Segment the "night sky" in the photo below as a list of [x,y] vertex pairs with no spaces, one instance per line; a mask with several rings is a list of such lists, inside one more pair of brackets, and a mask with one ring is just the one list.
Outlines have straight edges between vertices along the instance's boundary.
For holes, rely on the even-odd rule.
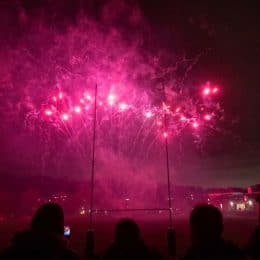
[[[141,0],[139,1],[126,1],[128,5],[138,8],[149,29],[149,33],[144,35],[152,34],[154,39],[152,43],[147,40],[147,48],[154,49],[158,48],[177,55],[182,55],[189,59],[195,59],[199,57],[197,63],[188,74],[189,82],[197,84],[210,80],[220,85],[222,89],[222,105],[225,111],[225,127],[229,130],[228,134],[219,134],[208,139],[203,150],[199,151],[191,144],[189,138],[183,142],[183,153],[178,152],[175,148],[171,146],[171,164],[177,169],[173,179],[179,184],[210,186],[246,186],[260,182],[260,118],[259,114],[260,86],[260,36],[259,29],[260,19],[259,15],[260,5],[257,1],[173,1]],[[97,21],[104,22],[102,18],[104,6],[110,4],[121,9],[120,1],[86,1],[67,0],[61,1],[41,0],[37,1],[33,0],[7,1],[2,0],[0,4],[0,55],[1,59],[0,88],[0,116],[7,122],[8,114],[3,100],[15,93],[15,89],[6,90],[5,83],[9,80],[5,66],[5,51],[14,48],[25,33],[27,24],[41,19],[47,21],[49,25],[61,31],[71,24],[75,24],[79,14],[91,17]],[[2,176],[13,174],[28,174],[27,164],[22,162],[30,159],[20,152],[27,144],[16,136],[21,131],[20,126],[22,118],[21,111],[16,111],[20,119],[11,123],[1,125],[0,169]],[[123,13],[118,12],[119,18],[114,23],[124,23]],[[180,79],[184,75],[181,68],[179,73]]]

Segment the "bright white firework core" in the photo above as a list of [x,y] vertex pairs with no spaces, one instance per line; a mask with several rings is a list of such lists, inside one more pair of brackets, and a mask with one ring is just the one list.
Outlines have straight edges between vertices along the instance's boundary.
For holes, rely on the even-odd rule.
[[204,117],[205,120],[210,121],[211,119],[211,115],[210,114],[206,114]]
[[62,119],[66,121],[70,118],[69,117],[68,114],[64,113],[63,115],[62,113]]
[[54,113],[50,110],[48,109],[44,111],[46,112],[44,113],[48,116],[50,116]]
[[204,95],[209,95],[211,90],[210,91],[210,87],[209,89],[208,87],[204,89],[203,92]]
[[168,133],[166,132],[164,132],[163,135],[164,138],[167,138],[168,137]]
[[129,106],[125,103],[120,103],[119,106],[120,110],[123,111],[127,109],[128,107]]
[[151,118],[153,115],[151,111],[146,111],[145,114],[146,119],[147,118]]
[[195,127],[195,129],[199,127],[199,124],[196,122],[195,121],[192,125],[194,129]]
[[112,106],[115,102],[115,96],[113,94],[109,94],[107,100],[108,98],[108,104]]
[[76,113],[80,113],[81,111],[81,107],[80,106],[76,106],[74,109]]

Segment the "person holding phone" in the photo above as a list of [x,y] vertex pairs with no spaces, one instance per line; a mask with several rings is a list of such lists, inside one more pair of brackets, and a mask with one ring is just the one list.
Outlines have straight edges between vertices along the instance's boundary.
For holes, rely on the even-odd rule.
[[58,204],[54,203],[46,203],[39,208],[36,212],[32,219],[31,225],[29,230],[25,230],[16,234],[12,242],[12,246],[4,251],[0,257],[1,260],[8,260],[25,259],[29,260],[46,259],[71,260],[78,260],[79,258],[75,253],[68,248],[67,242],[64,236],[70,235],[70,227],[64,227],[64,217],[63,210]]

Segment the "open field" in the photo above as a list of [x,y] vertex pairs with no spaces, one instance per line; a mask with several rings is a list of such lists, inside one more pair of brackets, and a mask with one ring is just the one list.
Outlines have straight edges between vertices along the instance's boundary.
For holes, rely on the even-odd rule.
[[[155,246],[165,255],[167,251],[167,246],[166,236],[168,224],[167,216],[160,215],[148,215],[133,214],[128,217],[130,217],[137,221],[140,226],[144,240],[151,246]],[[224,235],[225,239],[234,241],[238,245],[243,246],[247,241],[250,235],[257,224],[257,218],[250,218],[234,217],[225,219],[225,230]],[[110,215],[112,216],[99,216],[95,218],[94,224],[95,234],[96,252],[99,252],[106,248],[113,239],[113,232],[115,225],[119,218],[126,217],[122,215],[118,216]],[[79,218],[68,219],[65,223],[71,227],[71,232],[70,243],[72,248],[82,256],[84,255],[85,241],[87,226],[87,219],[83,217]],[[174,220],[177,237],[177,252],[178,256],[182,256],[189,245],[189,234],[188,219],[179,217]],[[0,250],[7,246],[11,238],[16,231],[22,229],[28,225],[28,221],[16,221],[4,223],[0,223]]]

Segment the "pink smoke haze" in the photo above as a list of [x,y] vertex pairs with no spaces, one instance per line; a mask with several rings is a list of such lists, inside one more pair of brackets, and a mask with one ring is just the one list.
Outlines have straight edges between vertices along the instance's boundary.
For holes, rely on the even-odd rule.
[[[112,197],[117,201],[122,198],[137,202],[141,198],[152,197],[160,182],[165,184],[165,161],[164,138],[169,138],[169,152],[179,155],[176,147],[181,147],[182,138],[197,147],[203,144],[203,138],[208,138],[218,130],[217,124],[223,117],[223,110],[219,99],[221,95],[210,95],[221,92],[217,82],[209,82],[207,78],[198,80],[188,74],[199,61],[176,54],[173,45],[170,50],[165,47],[163,41],[153,32],[149,23],[134,1],[106,1],[96,18],[80,12],[73,23],[63,27],[44,20],[40,14],[36,19],[28,18],[27,26],[21,25],[21,36],[17,36],[16,43],[9,46],[4,58],[7,72],[1,82],[5,91],[3,109],[3,125],[9,125],[10,129],[14,129],[13,122],[20,126],[19,134],[14,133],[15,140],[20,139],[27,144],[21,150],[22,156],[17,156],[18,165],[26,165],[36,175],[57,177],[66,177],[79,180],[85,185],[90,179],[94,114],[96,119],[96,174],[99,185],[106,190],[105,195],[101,192],[96,197],[106,200]],[[97,87],[96,111],[94,106],[95,102],[95,85]],[[214,115],[214,120],[209,120],[207,115]],[[185,71],[185,77],[178,74]],[[102,189],[97,188],[97,193]]]

